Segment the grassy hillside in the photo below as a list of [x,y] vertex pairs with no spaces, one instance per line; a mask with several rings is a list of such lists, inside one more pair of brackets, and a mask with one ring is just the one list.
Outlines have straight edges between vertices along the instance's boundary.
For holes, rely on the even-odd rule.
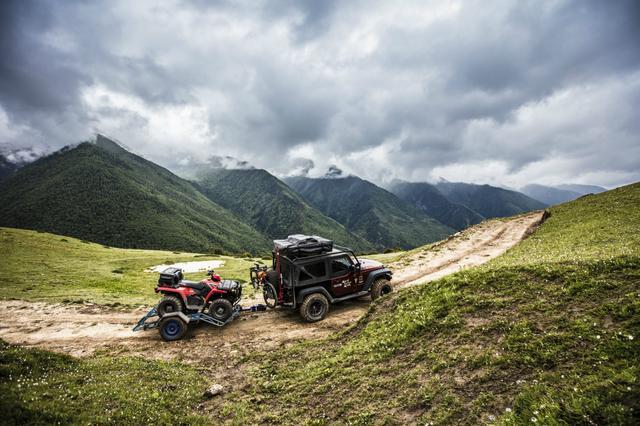
[[347,231],[342,225],[311,207],[295,192],[284,183],[266,171],[260,169],[236,170],[210,169],[199,174],[197,180],[202,192],[215,202],[230,210],[245,222],[250,224],[271,239],[284,238],[289,235],[299,233],[321,236],[332,239],[338,244],[348,246],[359,251],[371,250],[374,246],[362,238]]
[[116,425],[131,424],[209,424],[207,417],[195,413],[206,385],[205,379],[193,368],[174,362],[167,362],[137,358],[115,357],[105,354],[82,360],[49,352],[10,346],[0,340],[0,410],[3,424],[112,424]]
[[586,197],[551,209],[552,215],[539,231],[505,255],[477,269],[461,272],[436,282],[402,291],[375,304],[366,317],[353,327],[334,337],[256,356],[250,391],[225,396],[225,407],[235,412],[235,421],[331,424],[335,422],[369,424],[471,424],[486,423],[509,424],[638,424],[640,412],[640,183],[598,195]]
[[542,209],[547,206],[540,201],[535,200],[521,193],[487,185],[478,185],[465,183],[443,182],[439,182],[436,186],[449,200],[455,203],[463,205],[478,213],[486,218],[505,217],[516,215],[525,212]]
[[300,177],[289,178],[284,181],[297,192],[308,202],[323,213],[344,225],[347,229],[371,242],[379,249],[395,247],[411,248],[441,239],[452,233],[451,229],[425,214],[393,194],[365,180],[352,176],[344,178],[333,179],[325,178],[316,179]]
[[[165,251],[122,249],[112,248],[67,237],[40,232],[6,228],[0,228],[0,280],[2,287],[0,298],[10,298],[54,302],[81,302],[85,301],[102,304],[119,304],[124,306],[151,305],[157,302],[158,297],[153,291],[158,275],[144,271],[149,267],[181,261],[199,261],[213,259],[225,261],[225,265],[217,270],[225,279],[248,280],[248,268],[253,266],[252,260],[229,257]],[[187,274],[190,279],[204,279],[204,273]]]
[[41,230],[80,238],[115,246],[131,248],[148,248],[210,252],[217,250],[235,252],[254,251],[267,251],[270,247],[265,237],[238,219],[230,212],[209,200],[189,183],[161,167],[127,151],[105,138],[99,138],[97,144],[84,143],[74,148],[65,149],[23,167],[11,178],[0,184],[0,226]]
[[444,224],[456,230],[461,230],[478,223],[485,219],[481,215],[462,205],[451,202],[434,186],[428,183],[399,182],[392,186],[391,191],[400,198],[432,217]]

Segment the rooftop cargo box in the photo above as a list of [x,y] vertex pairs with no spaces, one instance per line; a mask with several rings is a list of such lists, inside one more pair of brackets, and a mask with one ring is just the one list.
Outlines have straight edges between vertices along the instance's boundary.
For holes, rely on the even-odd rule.
[[317,236],[311,236],[299,234],[287,236],[287,239],[275,240],[274,241],[275,250],[279,250],[280,254],[290,258],[291,259],[316,255],[331,252],[333,249],[333,241]]

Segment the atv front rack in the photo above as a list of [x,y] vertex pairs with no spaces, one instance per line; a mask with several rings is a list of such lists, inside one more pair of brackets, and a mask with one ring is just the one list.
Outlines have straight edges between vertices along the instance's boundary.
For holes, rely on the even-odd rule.
[[225,326],[239,316],[241,312],[251,312],[266,311],[266,305],[258,304],[244,308],[240,305],[236,305],[233,312],[229,318],[224,321],[219,320],[203,312],[198,312],[187,314],[180,312],[176,312],[170,313],[160,316],[157,307],[152,308],[145,316],[140,319],[133,329],[134,332],[143,330],[144,331],[158,328],[162,319],[176,316],[181,318],[186,324],[202,322],[219,327]]

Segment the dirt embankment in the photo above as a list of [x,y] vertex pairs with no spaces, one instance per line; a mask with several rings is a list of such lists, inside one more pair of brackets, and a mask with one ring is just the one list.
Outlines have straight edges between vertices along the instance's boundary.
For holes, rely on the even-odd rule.
[[[332,306],[329,316],[319,323],[309,324],[302,322],[296,313],[279,310],[252,314],[246,313],[224,328],[200,326],[193,329],[189,338],[178,343],[164,343],[155,331],[133,333],[131,329],[138,319],[146,312],[146,308],[123,312],[95,305],[72,306],[16,301],[0,301],[0,338],[12,343],[40,347],[77,356],[86,356],[103,349],[113,353],[139,354],[147,357],[201,362],[207,358],[234,364],[241,355],[256,349],[263,350],[310,338],[321,338],[354,322],[367,310],[370,301],[363,299]],[[388,266],[394,271],[394,286],[403,287],[428,282],[462,269],[479,265],[501,254],[516,244],[542,221],[543,212],[535,212],[507,221],[488,221],[461,232],[425,251],[418,252]]]

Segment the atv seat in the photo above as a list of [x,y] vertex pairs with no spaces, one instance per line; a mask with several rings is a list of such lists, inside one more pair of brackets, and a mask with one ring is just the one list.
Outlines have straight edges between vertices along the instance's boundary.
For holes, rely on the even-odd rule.
[[203,295],[206,295],[209,291],[209,287],[205,284],[204,284],[197,282],[185,280],[182,280],[179,284],[185,287],[191,288],[195,290],[199,293]]

